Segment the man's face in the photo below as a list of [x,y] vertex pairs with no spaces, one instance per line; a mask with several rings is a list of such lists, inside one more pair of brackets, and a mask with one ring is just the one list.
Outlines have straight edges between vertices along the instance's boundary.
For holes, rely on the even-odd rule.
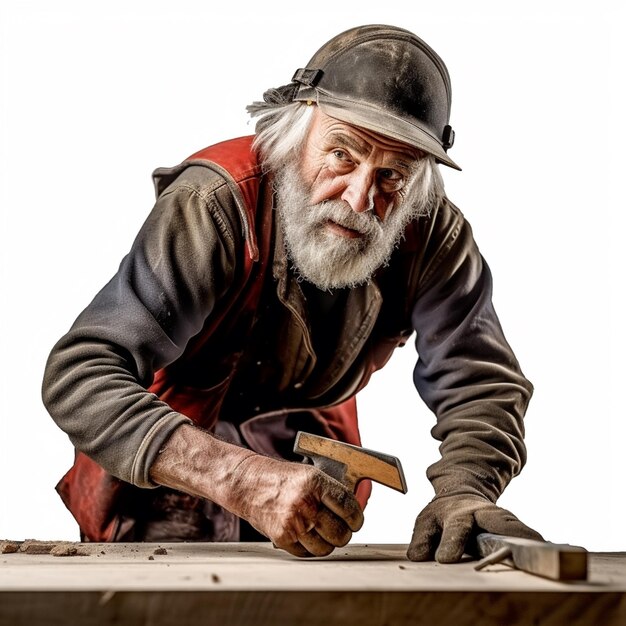
[[376,270],[387,262],[407,223],[424,209],[424,203],[418,199],[429,194],[415,194],[415,185],[429,188],[431,171],[420,159],[422,155],[416,150],[404,144],[329,117],[316,108],[299,163],[287,163],[278,177],[278,208],[281,214],[288,253],[299,274],[322,289],[356,286],[368,281]]
[[[302,175],[304,183],[310,186],[312,203],[340,199],[347,203],[354,212],[361,213],[372,211],[379,220],[384,221],[414,171],[416,162],[421,155],[414,149],[402,143],[345,123],[328,116],[316,109],[304,149],[302,160]],[[327,227],[339,236],[349,237],[358,236],[330,222]]]

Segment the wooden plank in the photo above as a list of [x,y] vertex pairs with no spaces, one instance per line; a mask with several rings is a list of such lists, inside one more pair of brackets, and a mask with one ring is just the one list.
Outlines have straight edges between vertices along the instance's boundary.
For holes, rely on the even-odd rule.
[[86,556],[55,557],[51,554],[12,553],[0,555],[0,626],[75,624],[79,626],[147,624],[154,626],[179,626],[184,623],[277,625],[340,624],[378,625],[403,624],[505,625],[539,624],[543,626],[597,624],[616,626],[626,624],[626,554],[590,555],[590,581],[566,584],[528,575],[498,564],[481,573],[473,570],[474,561],[453,565],[408,562],[403,545],[350,545],[323,559],[300,560],[272,548],[270,544],[188,544],[76,544]]
[[106,598],[95,592],[72,594],[57,592],[35,595],[19,593],[3,594],[0,610],[0,625],[7,626],[135,626],[142,624],[153,626],[180,626],[187,624],[247,626],[348,626],[355,624],[362,626],[408,625],[415,626],[492,626],[623,626],[626,618],[626,607],[623,594],[571,593],[524,593],[406,592],[215,592],[197,592],[119,592]]

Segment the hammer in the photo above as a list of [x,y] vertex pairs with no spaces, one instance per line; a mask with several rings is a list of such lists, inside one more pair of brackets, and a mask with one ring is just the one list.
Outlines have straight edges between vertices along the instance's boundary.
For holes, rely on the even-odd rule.
[[588,553],[583,547],[505,536],[488,533],[479,533],[476,539],[478,553],[483,559],[475,565],[474,569],[481,570],[490,565],[501,563],[526,572],[559,581],[574,581],[587,580],[588,574]]
[[294,446],[294,452],[312,460],[314,466],[340,482],[354,493],[360,481],[367,478],[392,488],[403,493],[407,492],[406,482],[400,461],[395,457],[335,440],[300,431],[297,434]]

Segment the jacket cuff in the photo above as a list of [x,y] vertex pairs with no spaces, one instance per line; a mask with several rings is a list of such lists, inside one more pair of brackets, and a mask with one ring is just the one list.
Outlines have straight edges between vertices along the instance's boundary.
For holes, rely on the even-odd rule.
[[447,471],[442,471],[432,465],[427,471],[427,475],[435,491],[435,499],[453,495],[474,495],[482,497],[491,502],[495,503],[512,477],[502,474],[477,472],[470,468],[456,467]]
[[154,424],[144,438],[134,458],[131,470],[131,483],[142,488],[155,488],[159,486],[150,479],[149,472],[150,468],[158,455],[162,447],[167,440],[176,429],[183,424],[192,424],[192,421],[187,417],[177,412],[173,412],[168,414]]

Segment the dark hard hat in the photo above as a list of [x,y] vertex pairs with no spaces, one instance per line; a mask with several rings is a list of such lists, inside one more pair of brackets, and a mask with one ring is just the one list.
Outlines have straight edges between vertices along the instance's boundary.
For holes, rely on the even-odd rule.
[[297,70],[292,80],[299,85],[292,100],[314,102],[329,116],[403,142],[435,156],[438,161],[456,169],[461,168],[447,156],[446,151],[453,143],[454,133],[449,125],[451,90],[449,74],[441,58],[424,42],[411,32],[397,27],[382,25],[368,25],[351,29],[338,35],[322,46],[315,54],[305,68]]

